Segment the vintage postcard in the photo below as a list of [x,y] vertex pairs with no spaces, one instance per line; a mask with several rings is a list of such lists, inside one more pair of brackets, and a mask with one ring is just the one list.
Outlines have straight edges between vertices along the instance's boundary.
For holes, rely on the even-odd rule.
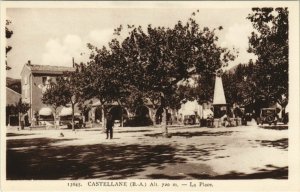
[[23,2],[1,2],[1,187],[1,191],[262,191],[299,191],[300,162],[299,99],[299,1],[153,1],[139,2],[135,1],[63,2]]

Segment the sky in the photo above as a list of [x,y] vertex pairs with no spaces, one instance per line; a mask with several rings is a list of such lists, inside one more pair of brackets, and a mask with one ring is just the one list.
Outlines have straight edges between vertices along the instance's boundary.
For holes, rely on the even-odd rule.
[[246,63],[251,59],[255,59],[254,55],[247,53],[248,43],[248,37],[253,29],[250,21],[246,19],[247,15],[251,12],[251,8],[217,9],[208,8],[204,9],[200,7],[190,8],[171,8],[164,7],[160,8],[59,8],[8,8],[6,12],[7,18],[12,21],[9,27],[13,31],[13,35],[6,43],[14,48],[7,55],[8,65],[13,68],[7,72],[7,76],[15,78],[20,78],[20,74],[24,64],[29,60],[34,64],[64,66],[72,66],[72,57],[77,63],[87,61],[89,54],[86,44],[90,43],[98,47],[107,46],[108,42],[113,38],[113,30],[121,25],[125,26],[129,25],[142,26],[145,30],[148,25],[156,26],[173,27],[180,20],[185,23],[194,11],[199,9],[199,13],[194,17],[201,27],[217,28],[221,25],[224,29],[216,34],[219,38],[218,44],[229,49],[235,48],[239,50],[239,55],[237,59],[229,64],[229,67],[242,63]]

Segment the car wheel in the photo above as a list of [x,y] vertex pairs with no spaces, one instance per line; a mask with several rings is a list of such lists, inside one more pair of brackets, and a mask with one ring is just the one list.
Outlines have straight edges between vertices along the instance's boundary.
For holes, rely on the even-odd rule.
[[266,120],[269,124],[270,125],[274,122],[275,118],[276,117],[269,115],[271,116],[266,117]]

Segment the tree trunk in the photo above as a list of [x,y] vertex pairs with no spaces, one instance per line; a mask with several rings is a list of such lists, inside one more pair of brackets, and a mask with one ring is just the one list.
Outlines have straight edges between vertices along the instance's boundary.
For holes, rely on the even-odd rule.
[[54,120],[54,128],[57,129],[57,118],[56,111],[57,109],[55,107],[54,112],[54,116],[53,114]]
[[162,131],[163,135],[167,137],[168,135],[167,119],[167,109],[164,108],[163,110],[162,117],[162,123],[161,121]]
[[106,126],[106,122],[105,113],[104,105],[101,105],[102,120],[102,129],[105,133]]
[[72,131],[75,131],[74,120],[74,105],[72,102],[72,122],[71,123],[72,127]]
[[121,116],[120,123],[120,127],[123,127],[123,109],[121,105]]
[[20,131],[22,129],[21,124],[21,113],[19,111],[18,115],[19,119],[18,117],[19,121],[19,123]]
[[153,114],[152,112],[152,117],[153,125],[156,126],[157,125],[156,122],[156,116],[157,110],[158,109],[154,108],[152,110]]

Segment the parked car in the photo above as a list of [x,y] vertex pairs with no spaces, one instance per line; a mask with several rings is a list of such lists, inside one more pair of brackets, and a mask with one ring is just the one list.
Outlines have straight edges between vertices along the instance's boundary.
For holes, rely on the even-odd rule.
[[184,125],[194,125],[196,122],[196,115],[185,115],[184,118]]
[[[72,117],[70,116],[63,116],[65,117],[60,117],[60,123],[59,121],[60,126],[68,125],[67,126],[67,128],[70,129],[72,128]],[[83,122],[81,116],[75,115],[74,118],[74,126],[76,129],[84,127],[83,126]]]
[[261,111],[260,116],[257,121],[257,125],[258,124],[264,125],[262,124],[267,123],[270,125],[273,123],[275,125],[276,125],[278,120],[276,108],[262,108]]
[[289,120],[288,112],[287,114],[286,112],[283,116],[282,121],[284,124],[287,124]]

